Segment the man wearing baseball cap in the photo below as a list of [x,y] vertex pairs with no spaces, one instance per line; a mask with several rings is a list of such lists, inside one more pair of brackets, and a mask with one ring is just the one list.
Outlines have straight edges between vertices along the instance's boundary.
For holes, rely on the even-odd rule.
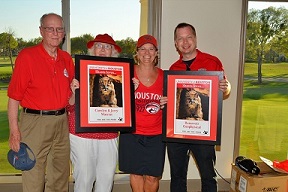
[[[117,142],[118,138],[118,132],[100,133],[76,133],[75,128],[75,89],[79,88],[79,80],[74,79],[71,84],[71,89],[73,94],[69,101],[69,104],[67,108],[69,125],[70,137],[71,153],[70,157],[74,168],[73,174],[74,180],[75,178],[74,192],[91,192],[93,188],[97,192],[111,192],[112,188],[118,155],[118,146]],[[107,34],[99,34],[92,40],[87,43],[88,52],[90,56],[113,57],[117,57],[121,50],[112,37]],[[96,81],[95,75],[90,78],[92,78]]]

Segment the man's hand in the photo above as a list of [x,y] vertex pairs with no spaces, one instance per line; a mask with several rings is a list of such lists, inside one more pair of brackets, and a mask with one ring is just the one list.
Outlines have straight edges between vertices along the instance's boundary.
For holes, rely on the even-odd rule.
[[223,79],[219,81],[219,88],[223,93],[224,99],[228,98],[230,94],[231,89],[231,85],[229,81],[227,79]]
[[19,129],[17,128],[12,128],[10,127],[9,143],[9,146],[13,151],[18,152],[20,148],[20,142],[21,138]]

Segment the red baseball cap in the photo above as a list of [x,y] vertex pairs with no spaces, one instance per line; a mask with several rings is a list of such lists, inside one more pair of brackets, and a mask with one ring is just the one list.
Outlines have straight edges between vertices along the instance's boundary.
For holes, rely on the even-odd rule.
[[118,52],[119,54],[122,51],[120,47],[121,46],[118,46],[111,36],[105,33],[106,34],[98,34],[95,38],[95,39],[88,42],[87,44],[87,48],[89,48],[89,49],[93,46],[95,42],[98,42],[105,43],[113,45]]
[[148,43],[153,44],[157,49],[157,40],[152,36],[147,34],[142,36],[138,39],[137,44],[137,48],[141,47],[143,45]]

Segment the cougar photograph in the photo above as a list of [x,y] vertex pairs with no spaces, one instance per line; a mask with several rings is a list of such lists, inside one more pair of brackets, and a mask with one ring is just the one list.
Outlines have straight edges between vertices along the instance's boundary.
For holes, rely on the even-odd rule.
[[116,78],[117,77],[113,78],[111,76],[105,75],[94,74],[90,74],[89,83],[90,88],[89,89],[90,106],[93,107],[122,107],[122,91],[121,87],[122,83]]
[[179,119],[199,120],[200,121],[204,120],[208,120],[209,106],[209,98],[207,95],[195,90],[194,88],[177,88],[177,99],[176,114],[176,118]]

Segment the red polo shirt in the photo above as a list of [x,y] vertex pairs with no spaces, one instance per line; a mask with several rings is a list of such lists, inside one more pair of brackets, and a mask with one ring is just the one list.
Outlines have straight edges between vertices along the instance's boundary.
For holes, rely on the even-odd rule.
[[68,99],[71,93],[70,84],[74,76],[74,65],[71,56],[66,52],[58,48],[57,53],[57,58],[56,60],[48,54],[44,48],[42,43],[35,46],[23,49],[19,54],[15,62],[15,66],[11,80],[8,89],[8,97],[20,101],[20,106],[40,110],[50,110],[64,108],[67,104]]
[[[202,71],[200,70],[207,71],[224,71],[223,65],[222,64],[220,60],[216,57],[212,55],[205,53],[202,52],[197,49],[197,54],[195,59],[191,65],[190,68],[191,71]],[[170,70],[182,70],[186,71],[186,64],[182,61],[182,57],[180,57],[180,59],[175,62],[175,63],[171,65]],[[224,78],[226,78],[225,75]]]

